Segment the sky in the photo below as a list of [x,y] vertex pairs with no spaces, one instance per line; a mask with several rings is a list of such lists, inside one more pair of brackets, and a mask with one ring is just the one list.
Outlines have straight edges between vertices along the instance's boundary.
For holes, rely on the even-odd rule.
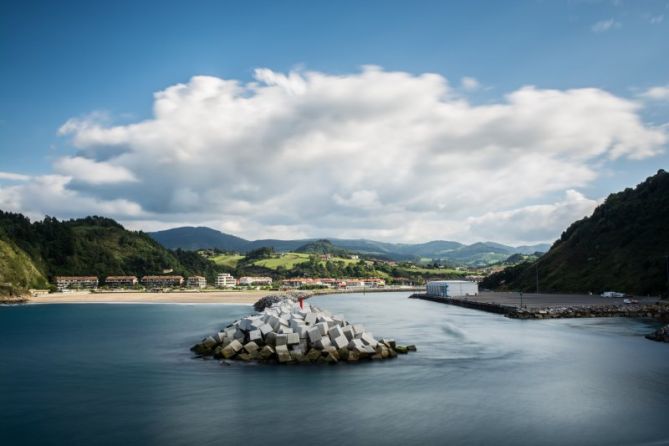
[[117,219],[128,228],[149,231],[187,225],[207,226],[250,239],[323,237],[362,238],[399,242],[421,242],[438,239],[471,242],[487,240],[513,244],[552,242],[574,221],[589,215],[610,193],[634,186],[669,163],[669,0],[452,1],[285,1],[174,2],[0,1],[0,209],[24,213],[35,220],[47,215],[63,218],[102,215]]

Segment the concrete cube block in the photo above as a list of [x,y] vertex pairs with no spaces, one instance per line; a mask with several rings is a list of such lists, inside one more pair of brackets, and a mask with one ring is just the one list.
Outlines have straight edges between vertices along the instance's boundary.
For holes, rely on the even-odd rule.
[[316,326],[315,326],[308,330],[308,334],[309,340],[313,343],[321,339],[322,337],[320,329],[320,327]]
[[202,342],[203,345],[208,348],[212,348],[218,344],[218,342],[211,336],[207,336]]
[[291,333],[287,334],[287,344],[290,345],[299,344],[300,340],[299,335],[296,333]]
[[259,348],[259,347],[255,342],[251,341],[244,345],[244,350],[249,353],[252,353],[260,349]]
[[283,334],[277,334],[276,337],[276,347],[288,345],[287,344],[287,336],[289,335]]
[[285,326],[281,326],[278,331],[279,334],[286,334],[293,333],[293,330],[289,327]]
[[343,331],[342,330],[339,326],[333,326],[335,327],[331,327],[328,331],[328,335],[330,338],[332,340],[336,338],[344,335]]
[[320,331],[322,336],[328,335],[327,334],[327,332],[329,328],[327,324],[327,322],[320,322],[315,325],[315,326],[319,328]]
[[273,332],[273,328],[268,324],[264,323],[266,324],[261,325],[259,328],[260,331],[263,336],[266,336],[268,333]]
[[260,330],[256,329],[249,332],[249,340],[252,341],[262,341],[263,338]]
[[354,337],[353,327],[349,325],[342,327],[341,329],[343,333],[350,342]]
[[365,344],[370,346],[374,349],[378,343],[374,338],[371,333],[366,333],[361,334],[361,339]]
[[317,348],[322,350],[326,348],[331,346],[331,342],[329,338],[325,337],[322,337],[322,338],[314,342],[313,345]]
[[359,352],[363,351],[364,347],[364,345],[362,341],[358,339],[354,339],[354,340],[349,341],[348,348],[349,350],[353,350]]
[[305,317],[304,319],[305,323],[309,325],[313,325],[316,323],[316,319],[317,317],[315,313],[308,313]]
[[299,338],[303,339],[307,337],[308,329],[306,326],[300,326],[296,331],[297,335],[298,333]]
[[276,345],[276,340],[277,334],[274,332],[270,332],[265,336],[264,340],[266,344],[272,346]]
[[235,352],[239,352],[243,347],[243,346],[238,340],[234,340],[227,346],[230,347]]
[[338,349],[342,348],[347,347],[349,341],[347,339],[344,335],[342,335],[332,340],[332,345]]
[[234,336],[236,332],[236,328],[234,327],[229,327],[224,330],[227,338],[234,338]]
[[285,345],[281,346],[277,346],[276,351],[277,357],[280,363],[291,362],[292,358],[288,349]]
[[264,359],[268,359],[269,358],[276,353],[273,347],[266,345],[260,350],[260,357]]

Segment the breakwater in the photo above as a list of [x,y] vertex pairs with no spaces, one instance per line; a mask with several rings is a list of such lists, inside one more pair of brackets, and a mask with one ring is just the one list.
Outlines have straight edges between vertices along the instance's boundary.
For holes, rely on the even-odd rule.
[[541,308],[521,308],[521,307],[474,300],[434,296],[423,294],[414,294],[409,297],[414,298],[448,304],[500,314],[516,319],[542,319],[575,318],[614,317],[649,318],[669,323],[669,303],[635,304],[609,304],[605,305],[599,304],[585,305],[556,306]]
[[401,346],[391,339],[377,339],[361,325],[348,323],[344,318],[319,309],[302,301],[299,306],[293,299],[279,296],[267,296],[254,304],[257,311],[263,310],[259,314],[248,316],[238,320],[211,336],[205,338],[190,349],[199,357],[207,357],[212,356],[217,359],[278,363],[318,363],[357,362],[361,360],[380,360],[394,358],[399,354],[405,354],[416,349],[414,345]]

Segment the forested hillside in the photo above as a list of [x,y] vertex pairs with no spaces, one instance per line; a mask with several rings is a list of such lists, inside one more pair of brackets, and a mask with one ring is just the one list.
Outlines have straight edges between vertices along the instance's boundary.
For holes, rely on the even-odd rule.
[[642,295],[666,293],[668,288],[667,256],[669,252],[669,173],[662,170],[636,187],[611,195],[594,211],[593,215],[572,224],[546,254],[533,263],[524,263],[490,276],[482,283],[485,288],[532,291],[536,288],[536,274],[538,270],[540,291],[591,292],[599,293],[606,290],[612,290]]
[[64,221],[49,217],[41,221],[32,222],[21,214],[0,212],[0,235],[2,254],[0,261],[9,265],[3,269],[2,281],[23,288],[44,285],[45,279],[58,275],[98,275],[101,279],[109,275],[135,275],[158,274],[170,268],[177,274],[185,275],[199,274],[207,276],[209,281],[213,281],[215,273],[221,268],[194,252],[170,251],[142,232],[129,231],[113,220],[101,217],[93,217]]

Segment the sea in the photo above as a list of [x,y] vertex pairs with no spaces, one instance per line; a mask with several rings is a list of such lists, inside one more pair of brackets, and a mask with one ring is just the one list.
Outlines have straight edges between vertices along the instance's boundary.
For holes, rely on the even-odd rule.
[[418,351],[386,361],[330,365],[259,365],[195,359],[188,348],[203,337],[254,311],[251,306],[212,304],[34,304],[0,307],[0,445],[294,445],[669,445],[669,344],[651,342],[642,336],[658,327],[654,321],[616,318],[544,320],[515,320],[474,310],[408,298],[409,292],[318,296],[309,302],[364,326],[377,337],[393,338],[400,344],[416,344]]

